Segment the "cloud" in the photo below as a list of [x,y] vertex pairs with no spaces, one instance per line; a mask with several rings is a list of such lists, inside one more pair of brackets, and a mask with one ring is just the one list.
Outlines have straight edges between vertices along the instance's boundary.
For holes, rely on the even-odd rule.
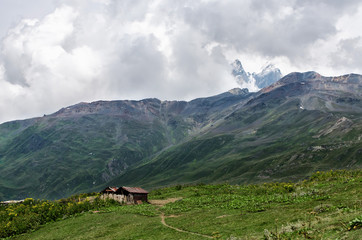
[[357,37],[355,38],[350,38],[342,40],[339,42],[337,50],[334,54],[334,56],[332,60],[332,63],[335,68],[344,68],[346,64],[350,70],[352,72],[360,70],[362,59],[362,37]]
[[317,40],[324,39],[336,34],[337,30],[335,25],[337,20],[343,15],[354,11],[358,1],[347,1],[342,3],[339,1],[288,1],[272,0],[268,1],[258,0],[254,1],[250,0],[248,1],[207,1],[188,7],[184,7],[180,13],[188,24],[194,26],[200,31],[208,35],[208,38],[217,42],[234,47],[237,51],[244,52],[258,53],[264,56],[274,57],[285,56],[294,61],[300,61],[305,51],[314,44]]
[[[79,100],[79,96],[88,97],[90,94],[88,90],[97,72],[99,64],[96,52],[85,45],[80,45],[68,51],[63,47],[67,40],[74,32],[74,22],[78,14],[74,9],[68,6],[64,6],[57,9],[40,21],[35,19],[31,20],[27,19],[22,21],[13,29],[9,32],[8,36],[4,39],[2,47],[2,59],[4,70],[3,76],[0,80],[4,87],[0,98],[2,102],[12,102],[14,105],[6,105],[0,110],[7,113],[10,107],[12,112],[19,117],[29,117],[35,114],[39,115],[53,111],[65,104],[69,104]],[[10,95],[2,94],[9,91],[9,89],[17,89],[17,94]]]
[[[139,99],[149,97],[157,97],[163,99],[186,99],[218,93],[237,86],[230,75],[228,63],[219,47],[208,49],[202,46],[207,40],[204,36],[186,25],[174,33],[167,32],[166,21],[155,16],[159,10],[147,1],[139,2],[135,4],[131,1],[93,2],[93,7],[84,8],[84,1],[78,1],[71,5],[60,5],[55,11],[41,19],[24,19],[14,28],[9,33],[3,40],[1,58],[3,72],[0,81],[2,85],[1,92],[7,92],[10,88],[18,93],[10,95],[1,94],[0,102],[9,102],[13,105],[4,104],[0,108],[2,120],[28,117],[51,113],[62,107],[82,101],[89,101],[101,99]],[[13,114],[7,111],[11,106]],[[153,26],[152,21],[159,22]]]
[[[321,73],[336,73],[354,69],[357,73],[362,71],[359,65],[361,36],[358,25],[349,24],[360,18],[359,1],[265,0],[219,1],[193,1],[189,0],[171,1],[159,0],[155,1],[105,0],[55,0],[56,9],[44,17],[23,19],[8,32],[1,42],[0,67],[0,121],[36,116],[53,112],[62,107],[84,101],[120,99],[139,99],[149,97],[157,97],[163,99],[188,99],[216,94],[237,86],[231,74],[230,64],[236,57],[241,58],[244,66],[261,66],[268,62],[275,62],[282,72],[310,70],[322,71]],[[246,71],[258,71],[247,67]]]

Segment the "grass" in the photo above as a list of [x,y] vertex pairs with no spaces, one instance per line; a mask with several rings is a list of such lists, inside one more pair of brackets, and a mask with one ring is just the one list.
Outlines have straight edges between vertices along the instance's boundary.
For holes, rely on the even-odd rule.
[[0,126],[0,187],[9,188],[10,192],[6,190],[0,192],[5,196],[0,196],[0,200],[17,199],[22,199],[27,197],[55,199],[86,191],[91,191],[96,187],[100,188],[104,186],[106,180],[110,179],[129,166],[136,164],[144,158],[162,149],[168,145],[167,139],[163,137],[164,127],[159,122],[128,121],[114,117],[108,117],[97,115],[92,115],[68,120],[43,118],[40,122],[20,131],[15,131],[11,123]]
[[154,217],[147,217],[136,214],[125,214],[114,211],[115,212],[93,213],[95,214],[89,213],[83,214],[82,216],[62,221],[47,225],[38,230],[38,231],[15,238],[16,239],[45,239],[43,240],[56,239],[198,239],[183,233],[179,233],[160,224],[160,219],[158,216]]
[[[294,183],[268,183],[248,185],[231,185],[227,184],[209,185],[202,184],[194,185],[177,185],[152,191],[149,196],[149,200],[156,200],[174,198],[181,198],[180,200],[161,206],[147,204],[132,206],[110,206],[102,208],[99,212],[86,212],[80,215],[41,226],[37,231],[19,235],[14,239],[202,239],[202,236],[194,235],[189,232],[207,235],[216,239],[358,239],[362,233],[362,194],[361,190],[362,176],[362,170],[349,171],[341,170],[314,173],[310,179]],[[179,232],[161,224],[161,214],[165,215],[166,224],[187,232]]]

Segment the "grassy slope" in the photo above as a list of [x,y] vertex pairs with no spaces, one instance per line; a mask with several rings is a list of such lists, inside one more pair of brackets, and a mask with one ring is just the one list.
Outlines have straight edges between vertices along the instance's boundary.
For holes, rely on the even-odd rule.
[[121,214],[116,211],[99,214],[85,214],[79,217],[54,223],[47,225],[33,233],[22,236],[14,239],[42,239],[46,240],[53,239],[121,239],[199,239],[190,237],[186,234],[176,232],[161,225],[159,221],[159,217],[146,217],[141,215],[131,214]]
[[358,239],[362,233],[362,228],[349,230],[349,222],[358,217],[362,220],[362,194],[361,190],[362,176],[361,170],[355,171],[343,171],[319,173],[314,174],[311,180],[301,182],[294,184],[289,183],[250,185],[212,185],[176,186],[153,191],[150,195],[150,199],[166,199],[172,197],[182,197],[182,200],[158,208],[151,205],[113,207],[96,214],[92,213],[86,213],[81,216],[46,225],[34,232],[17,237],[16,239],[202,239],[202,237],[184,233],[180,233],[161,225],[159,213],[163,212],[166,216],[166,223],[180,229],[224,239],[262,239],[265,234],[283,239],[341,239]]
[[211,118],[217,118],[232,105],[249,96],[239,95],[235,96],[226,93],[219,96],[191,101],[184,115],[179,115],[186,105],[186,102],[162,102],[158,100],[126,101],[99,102],[88,104],[80,104],[63,109],[52,115],[30,120],[9,122],[0,125],[0,200],[19,199],[28,197],[54,199],[85,191],[97,191],[105,186],[107,182],[127,170],[132,166],[148,160],[174,144],[178,143],[184,139],[194,130],[201,126]]
[[[7,195],[6,199],[10,198],[39,197],[51,199],[58,198],[78,192],[87,191],[111,178],[128,167],[161,150],[169,144],[166,134],[165,126],[157,121],[152,122],[130,121],[98,115],[70,119],[45,119],[23,130],[20,135],[12,136],[12,140],[1,146],[0,153],[4,155],[0,163],[0,192]],[[7,132],[4,125],[0,132]]]
[[[297,100],[291,100],[283,103],[275,103],[271,102],[255,105],[235,112],[219,125],[210,130],[207,134],[196,137],[186,142],[168,149],[150,161],[133,169],[129,169],[126,174],[120,176],[111,181],[110,184],[139,185],[149,188],[156,186],[166,186],[171,184],[200,182],[209,183],[229,182],[234,184],[269,181],[295,181],[306,177],[318,170],[322,170],[358,167],[362,166],[361,154],[362,150],[362,114],[330,113],[316,110],[310,111],[300,109]],[[315,137],[322,131],[331,127],[344,115],[353,121],[353,127],[347,132],[339,128],[324,136]],[[318,146],[323,146],[323,149],[313,149]]]

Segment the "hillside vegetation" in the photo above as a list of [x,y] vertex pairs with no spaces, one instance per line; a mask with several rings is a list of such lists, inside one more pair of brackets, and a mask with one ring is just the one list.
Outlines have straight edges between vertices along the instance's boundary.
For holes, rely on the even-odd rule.
[[0,125],[0,200],[35,198],[56,199],[83,192],[98,191],[109,185],[122,185],[139,186],[150,189],[173,184],[219,183],[226,182],[234,184],[282,181],[297,181],[310,176],[313,172],[334,169],[352,169],[362,167],[362,76],[353,74],[337,77],[324,77],[314,72],[291,73],[274,84],[255,93],[250,93],[245,89],[235,89],[215,96],[187,101],[161,101],[157,99],[148,99],[137,101],[101,101],[90,103],[80,103],[60,110],[53,114],[39,118],[5,123]]
[[[156,203],[162,200],[179,199],[175,201],[164,201],[168,204],[153,205],[149,204],[121,206],[110,205],[99,208],[99,211],[86,211],[82,214],[37,227],[36,231],[17,236],[13,239],[205,239],[210,238],[223,239],[359,239],[362,233],[362,194],[361,190],[362,176],[362,170],[354,170],[350,171],[340,170],[340,171],[315,172],[309,179],[295,183],[268,183],[245,185],[231,185],[227,184],[209,185],[200,184],[196,185],[179,185],[155,190],[150,193],[150,199]],[[10,220],[10,224],[24,216],[17,209],[22,205],[11,206],[12,212],[19,214]],[[9,210],[3,208],[2,213],[4,217]]]

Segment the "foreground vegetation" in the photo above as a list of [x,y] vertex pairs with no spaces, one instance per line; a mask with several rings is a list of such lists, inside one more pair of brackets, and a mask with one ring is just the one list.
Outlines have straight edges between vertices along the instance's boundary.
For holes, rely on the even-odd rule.
[[0,205],[0,238],[7,237],[37,229],[41,225],[62,219],[66,219],[91,210],[97,210],[117,204],[119,204],[112,200],[101,200],[96,193],[93,194],[85,194],[75,195],[69,198],[56,201],[40,200],[35,200],[31,198],[27,198],[21,203],[5,205]]
[[[213,185],[180,185],[156,190],[151,192],[149,198],[155,200],[180,199],[163,205],[155,205],[147,204],[132,206],[120,206],[113,203],[82,201],[75,203],[70,203],[74,209],[76,205],[93,205],[76,212],[76,216],[72,213],[59,214],[57,218],[48,218],[50,220],[66,218],[43,226],[38,225],[48,222],[47,218],[33,228],[39,230],[21,235],[17,235],[14,239],[200,239],[210,237],[218,239],[357,239],[362,235],[362,193],[361,189],[362,177],[362,170],[346,171],[339,171],[317,172],[308,179],[297,183],[269,183],[253,185],[231,185],[227,184]],[[1,208],[2,217],[8,220],[1,222],[1,231],[8,228],[6,224],[15,225],[17,219],[21,219],[19,208],[24,212],[33,212],[32,207],[39,208],[43,205],[54,204],[54,206],[62,203],[42,201],[37,203],[33,200],[28,200],[24,203]],[[47,215],[53,211],[49,208],[43,212]],[[165,225],[160,221],[165,216]],[[88,211],[94,209],[98,207],[98,211]],[[23,213],[23,218],[29,216]],[[205,236],[191,234],[197,233]],[[63,209],[68,209],[65,204]]]

